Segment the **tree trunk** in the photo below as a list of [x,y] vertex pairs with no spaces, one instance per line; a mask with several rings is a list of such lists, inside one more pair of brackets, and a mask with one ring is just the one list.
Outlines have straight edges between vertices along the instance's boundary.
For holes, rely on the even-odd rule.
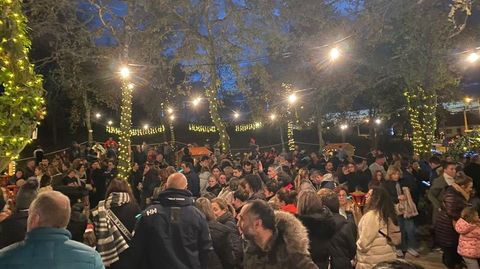
[[316,106],[315,113],[316,111],[315,115],[317,123],[317,132],[319,144],[319,154],[322,154],[324,146],[325,146],[325,142],[323,138],[323,134],[322,117],[321,108],[318,106]]
[[83,100],[85,112],[85,124],[87,129],[88,135],[88,143],[91,147],[93,144],[93,132],[91,120],[91,107],[89,102],[88,101],[88,96],[87,91],[88,90],[84,89],[83,96]]
[[209,47],[208,50],[210,61],[210,87],[206,91],[206,96],[209,102],[209,110],[212,121],[215,126],[217,131],[219,135],[219,145],[223,152],[229,154],[230,152],[230,138],[226,129],[226,126],[219,114],[219,105],[217,100],[218,96],[218,90],[220,83],[217,73],[216,50],[214,40],[209,21],[208,10],[209,3],[207,3],[205,7],[205,15],[206,23],[209,35],[208,36],[208,43]]

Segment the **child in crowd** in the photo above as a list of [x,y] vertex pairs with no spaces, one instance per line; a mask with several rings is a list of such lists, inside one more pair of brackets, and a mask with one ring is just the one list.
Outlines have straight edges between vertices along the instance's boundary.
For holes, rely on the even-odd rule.
[[472,207],[466,207],[461,214],[461,218],[457,221],[455,225],[455,229],[460,235],[458,247],[457,251],[463,258],[468,269],[479,269],[479,265],[478,260],[480,257],[480,220],[479,215],[476,209]]

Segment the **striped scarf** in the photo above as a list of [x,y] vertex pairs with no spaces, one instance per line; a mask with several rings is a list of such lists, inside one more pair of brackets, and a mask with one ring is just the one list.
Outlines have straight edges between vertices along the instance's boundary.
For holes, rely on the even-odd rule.
[[117,192],[111,192],[106,200],[100,201],[96,209],[91,212],[95,229],[95,233],[97,240],[96,249],[101,256],[105,266],[109,266],[113,263],[119,260],[119,254],[129,247],[121,232],[117,228],[113,221],[108,218],[107,211],[112,206],[120,206],[130,202],[130,198],[127,193]]

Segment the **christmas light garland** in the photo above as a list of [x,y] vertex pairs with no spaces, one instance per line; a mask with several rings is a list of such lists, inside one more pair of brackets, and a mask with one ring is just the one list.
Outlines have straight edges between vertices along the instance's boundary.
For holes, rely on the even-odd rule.
[[131,130],[131,118],[132,114],[131,111],[132,103],[133,85],[125,82],[122,85],[122,103],[120,109],[121,111],[120,120],[119,143],[118,176],[120,179],[127,180],[130,163],[130,152]]
[[34,69],[34,65],[30,63],[28,56],[31,44],[27,36],[27,20],[25,16],[22,12],[22,1],[16,0],[0,0],[0,5],[2,8],[0,11],[0,82],[4,89],[3,93],[0,97],[0,170],[6,167],[9,160],[17,158],[19,153],[26,145],[32,141],[31,136],[37,125],[46,115],[45,109],[44,90],[42,86],[43,81],[41,76],[35,73]]
[[215,126],[203,125],[199,125],[191,123],[191,124],[188,125],[189,131],[203,133],[213,133],[217,132],[216,128]]
[[260,122],[253,122],[255,123],[250,123],[246,124],[238,125],[235,126],[235,131],[238,132],[244,132],[258,129],[263,127],[263,124]]
[[[133,136],[144,136],[157,134],[165,132],[165,128],[164,124],[159,126],[146,128],[135,128],[130,130],[130,135]],[[121,134],[121,129],[117,127],[110,126],[106,126],[106,132],[109,133],[119,135]]]

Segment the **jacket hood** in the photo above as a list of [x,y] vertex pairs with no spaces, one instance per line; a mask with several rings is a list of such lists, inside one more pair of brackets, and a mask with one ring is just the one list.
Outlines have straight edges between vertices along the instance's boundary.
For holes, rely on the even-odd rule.
[[296,253],[309,254],[309,240],[307,230],[297,218],[292,214],[285,212],[279,211],[275,211],[276,228],[278,233],[279,238],[281,236],[286,246],[287,251],[291,253]]
[[455,229],[459,234],[463,235],[469,233],[477,228],[478,226],[474,224],[471,224],[466,221],[462,218],[461,218],[456,222]]
[[322,182],[325,181],[333,181],[333,175],[330,173],[326,173],[328,174],[324,174],[322,181]]
[[223,224],[228,223],[226,222],[230,221],[234,223],[235,223],[235,220],[232,214],[228,211],[221,216],[217,218],[217,221]]
[[310,236],[319,239],[329,239],[334,235],[335,231],[336,224],[332,214],[329,210],[325,210],[321,213],[317,213],[309,215],[302,215],[298,217],[307,229]]
[[155,203],[159,203],[163,205],[164,206],[171,207],[175,206],[180,207],[193,205],[194,201],[193,197],[191,192],[187,190],[173,189],[167,189],[165,190],[159,194],[157,199],[155,199]]

